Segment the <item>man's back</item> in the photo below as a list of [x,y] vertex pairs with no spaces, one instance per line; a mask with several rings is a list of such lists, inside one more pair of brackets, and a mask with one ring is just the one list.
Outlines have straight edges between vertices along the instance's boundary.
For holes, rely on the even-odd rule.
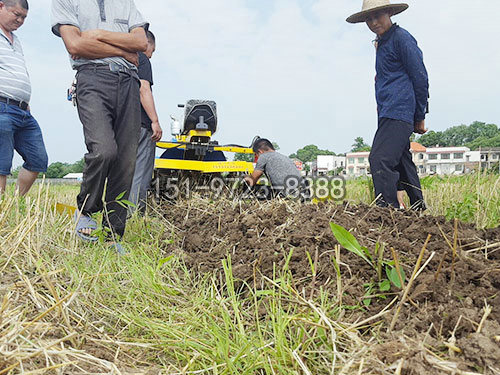
[[300,181],[301,176],[294,162],[288,157],[277,152],[273,151],[274,152],[267,152],[260,155],[256,165],[256,169],[264,172],[268,177],[274,189],[280,190],[287,187],[286,183],[289,178],[296,178]]

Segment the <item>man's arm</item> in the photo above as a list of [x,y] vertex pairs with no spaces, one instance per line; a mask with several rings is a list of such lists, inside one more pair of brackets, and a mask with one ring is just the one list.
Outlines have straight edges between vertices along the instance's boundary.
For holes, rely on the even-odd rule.
[[415,126],[424,123],[429,95],[429,89],[428,74],[424,64],[422,52],[418,46],[416,40],[410,35],[403,34],[401,40],[399,40],[399,47],[401,59],[406,70],[413,85],[416,99]]
[[84,35],[77,27],[69,25],[61,25],[59,30],[67,50],[71,56],[78,58],[93,59],[97,59],[111,57],[123,57],[133,64],[138,65],[138,57],[137,53],[132,53],[106,43],[97,40],[97,39]]
[[130,33],[114,32],[100,29],[87,31],[83,32],[82,34],[91,38],[94,38],[99,41],[119,48],[129,52],[144,52],[147,48],[147,39],[145,31],[142,27],[137,27],[130,31]]
[[152,122],[152,128],[153,132],[152,139],[154,142],[158,142],[162,136],[162,130],[159,123],[158,117],[155,106],[154,99],[152,94],[151,85],[149,81],[141,79],[140,93],[140,97],[141,103],[146,113]]
[[245,177],[245,181],[251,186],[254,186],[262,176],[264,172],[256,169],[252,174]]

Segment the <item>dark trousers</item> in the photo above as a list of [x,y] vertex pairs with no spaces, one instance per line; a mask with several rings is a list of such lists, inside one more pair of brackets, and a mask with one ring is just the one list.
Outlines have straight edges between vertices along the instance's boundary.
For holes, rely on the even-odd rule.
[[[140,136],[134,175],[131,189],[130,200],[136,206],[135,209],[138,209],[140,213],[145,213],[147,200],[147,192],[150,187],[154,168],[155,159],[156,143],[151,139],[153,131],[142,127],[140,131]],[[134,208],[130,208],[130,212],[134,212]]]
[[139,86],[139,82],[136,73],[116,72],[89,66],[79,69],[77,76],[77,99],[79,116],[83,126],[85,141],[88,152],[85,156],[85,166],[83,180],[80,193],[77,198],[78,207],[84,215],[88,215],[102,211],[104,207],[102,199],[104,193],[106,202],[103,222],[103,226],[109,228],[115,235],[123,236],[125,229],[127,213],[127,209],[117,202],[117,198],[128,199],[135,167],[141,119]]
[[379,119],[378,129],[375,136],[369,160],[376,196],[381,197],[377,203],[381,206],[385,206],[390,205],[396,208],[400,208],[397,198],[398,183],[408,194],[412,207],[416,207],[423,204],[423,196],[420,183],[415,164],[413,162],[410,150],[410,137],[413,132],[413,125],[401,121],[384,118]]

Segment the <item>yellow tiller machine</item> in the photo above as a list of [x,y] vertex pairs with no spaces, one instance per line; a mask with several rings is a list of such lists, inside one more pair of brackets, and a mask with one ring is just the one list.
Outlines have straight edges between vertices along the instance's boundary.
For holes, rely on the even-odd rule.
[[254,154],[252,148],[236,145],[220,145],[211,138],[217,130],[217,116],[216,105],[215,101],[191,100],[184,105],[179,105],[184,111],[183,126],[172,127],[172,134],[176,139],[170,142],[158,142],[156,146],[161,149],[165,150],[161,156],[155,160],[155,166],[153,182],[153,187],[157,199],[165,198],[169,199],[174,198],[179,194],[181,186],[191,188],[191,190],[201,190],[209,188],[214,177],[219,177],[219,180],[244,174],[252,173],[254,168],[252,162],[240,161],[228,161],[224,153],[227,152],[231,153]]

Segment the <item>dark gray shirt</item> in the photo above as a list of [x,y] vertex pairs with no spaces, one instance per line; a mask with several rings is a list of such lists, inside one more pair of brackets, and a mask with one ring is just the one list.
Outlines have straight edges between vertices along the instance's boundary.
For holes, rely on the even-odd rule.
[[255,169],[264,172],[269,179],[273,188],[277,190],[281,190],[287,187],[286,183],[288,178],[296,178],[299,182],[301,178],[300,173],[295,164],[290,158],[277,152],[268,152],[259,156]]
[[[60,33],[59,29],[61,25],[71,25],[79,28],[82,32],[90,30],[100,29],[115,32],[129,33],[132,29],[139,27],[143,27],[147,29],[149,25],[144,19],[137,9],[133,0],[52,0],[51,20],[53,33],[60,37]],[[112,57],[108,58],[91,60],[83,59],[74,60],[70,58],[73,69],[77,69],[79,66],[91,63],[96,64],[107,64],[114,62],[122,65],[130,69],[137,69],[135,66],[122,57]]]

